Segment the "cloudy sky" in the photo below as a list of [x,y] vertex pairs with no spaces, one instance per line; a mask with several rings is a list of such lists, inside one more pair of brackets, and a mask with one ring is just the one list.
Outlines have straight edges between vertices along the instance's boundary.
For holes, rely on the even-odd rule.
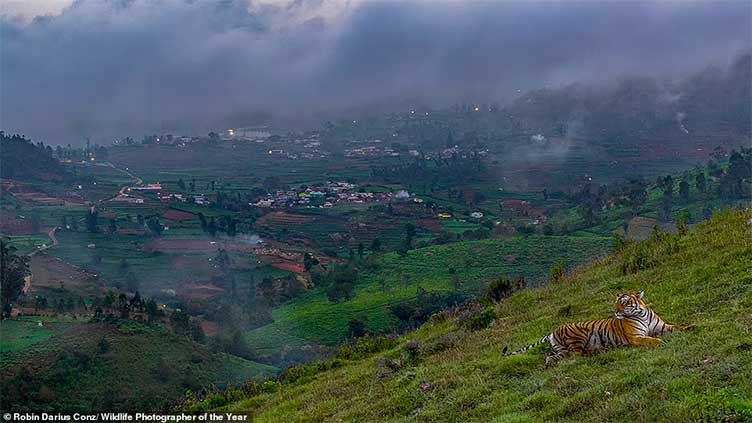
[[532,1],[475,1],[254,0],[3,0],[0,75],[2,128],[53,144],[79,141],[87,136],[100,140],[167,129],[182,133],[204,133],[210,130],[270,121],[309,124],[325,117],[357,113],[369,107],[405,107],[409,104],[443,105],[459,101],[503,101],[513,97],[517,90],[580,81],[604,80],[632,74],[675,75],[714,63],[722,65],[750,46],[750,5],[748,1]]

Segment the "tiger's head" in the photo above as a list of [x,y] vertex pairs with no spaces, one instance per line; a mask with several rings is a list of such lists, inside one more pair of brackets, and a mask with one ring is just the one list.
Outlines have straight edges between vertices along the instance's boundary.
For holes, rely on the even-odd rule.
[[637,316],[641,314],[641,313],[648,308],[643,300],[644,296],[644,291],[637,293],[618,294],[617,297],[615,307],[615,316],[619,319],[623,319],[626,317]]

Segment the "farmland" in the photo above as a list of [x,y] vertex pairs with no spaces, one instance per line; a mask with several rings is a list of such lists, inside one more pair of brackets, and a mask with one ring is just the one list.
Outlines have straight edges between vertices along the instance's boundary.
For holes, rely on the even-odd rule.
[[[226,140],[211,142],[201,138],[186,145],[117,145],[106,147],[106,160],[89,151],[77,151],[85,160],[64,160],[55,179],[2,182],[2,236],[19,254],[28,255],[31,274],[2,327],[3,380],[24,381],[26,367],[36,382],[11,401],[42,406],[49,410],[86,409],[107,398],[110,406],[164,408],[188,391],[202,391],[275,375],[288,366],[330,358],[340,345],[362,336],[397,335],[417,328],[443,309],[482,298],[492,284],[507,281],[516,289],[536,289],[573,273],[631,240],[651,238],[659,230],[684,232],[719,210],[741,205],[749,196],[742,167],[751,151],[715,151],[706,164],[688,168],[695,152],[650,168],[651,180],[631,175],[643,164],[623,159],[638,150],[585,149],[586,140],[573,141],[566,157],[532,156],[523,138],[500,139],[483,149],[474,143],[449,147],[417,145],[396,131],[396,141],[387,145],[376,139],[352,140],[337,138],[342,126],[301,138],[293,133],[257,142]],[[164,391],[164,401],[146,404],[130,389],[107,390],[123,372],[145,382],[148,397]],[[80,378],[72,378],[66,369],[79,369]]]
[[[545,281],[551,266],[561,257],[570,270],[608,251],[611,245],[611,238],[593,237],[533,237],[507,240],[489,240],[464,242],[412,250],[404,258],[392,253],[382,256],[375,265],[376,270],[365,273],[358,284],[352,299],[343,303],[333,304],[328,301],[323,291],[314,289],[294,302],[273,310],[274,323],[248,333],[249,344],[258,347],[261,354],[275,350],[284,345],[314,343],[335,345],[348,337],[348,321],[354,318],[363,319],[370,333],[390,333],[396,330],[396,318],[390,314],[387,306],[416,298],[417,290],[423,289],[429,292],[451,292],[456,290],[467,295],[476,295],[492,280],[501,276],[524,277],[532,287]],[[452,280],[457,277],[459,286]]]

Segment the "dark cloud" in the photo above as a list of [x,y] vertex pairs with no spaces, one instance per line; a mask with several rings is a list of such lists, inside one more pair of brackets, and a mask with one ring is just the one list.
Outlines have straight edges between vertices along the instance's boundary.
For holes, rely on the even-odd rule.
[[669,75],[695,69],[710,63],[726,64],[737,52],[750,47],[750,5],[748,1],[698,2],[418,2],[414,3],[307,0],[259,4],[241,0],[79,0],[59,15],[37,18],[28,24],[2,18],[2,127],[50,142],[70,142],[91,135],[94,139],[143,133],[163,128],[185,132],[206,132],[209,128],[256,123],[273,118],[290,123],[313,122],[329,113],[341,113],[371,105],[404,104],[405,100],[437,105],[472,99],[505,101],[521,89],[579,81],[603,80],[629,74]]

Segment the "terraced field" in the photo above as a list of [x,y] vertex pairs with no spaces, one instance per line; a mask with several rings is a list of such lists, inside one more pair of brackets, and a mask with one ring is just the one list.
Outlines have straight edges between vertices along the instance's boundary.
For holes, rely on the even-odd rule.
[[470,295],[478,294],[489,281],[500,276],[525,277],[529,284],[535,286],[545,281],[551,266],[561,257],[569,269],[609,252],[612,239],[603,237],[554,237],[532,236],[506,240],[496,239],[462,242],[413,250],[403,257],[393,253],[387,254],[377,260],[377,270],[362,274],[356,287],[354,296],[351,300],[339,303],[331,303],[322,289],[316,289],[288,304],[273,310],[274,323],[249,332],[247,336],[250,345],[262,354],[291,343],[297,345],[313,343],[317,344],[334,345],[346,339],[348,331],[347,322],[353,318],[358,318],[366,322],[367,329],[373,333],[388,333],[396,329],[396,318],[387,310],[389,305],[415,298],[418,289],[449,292],[455,289],[453,278],[458,278],[461,284],[459,290]]

